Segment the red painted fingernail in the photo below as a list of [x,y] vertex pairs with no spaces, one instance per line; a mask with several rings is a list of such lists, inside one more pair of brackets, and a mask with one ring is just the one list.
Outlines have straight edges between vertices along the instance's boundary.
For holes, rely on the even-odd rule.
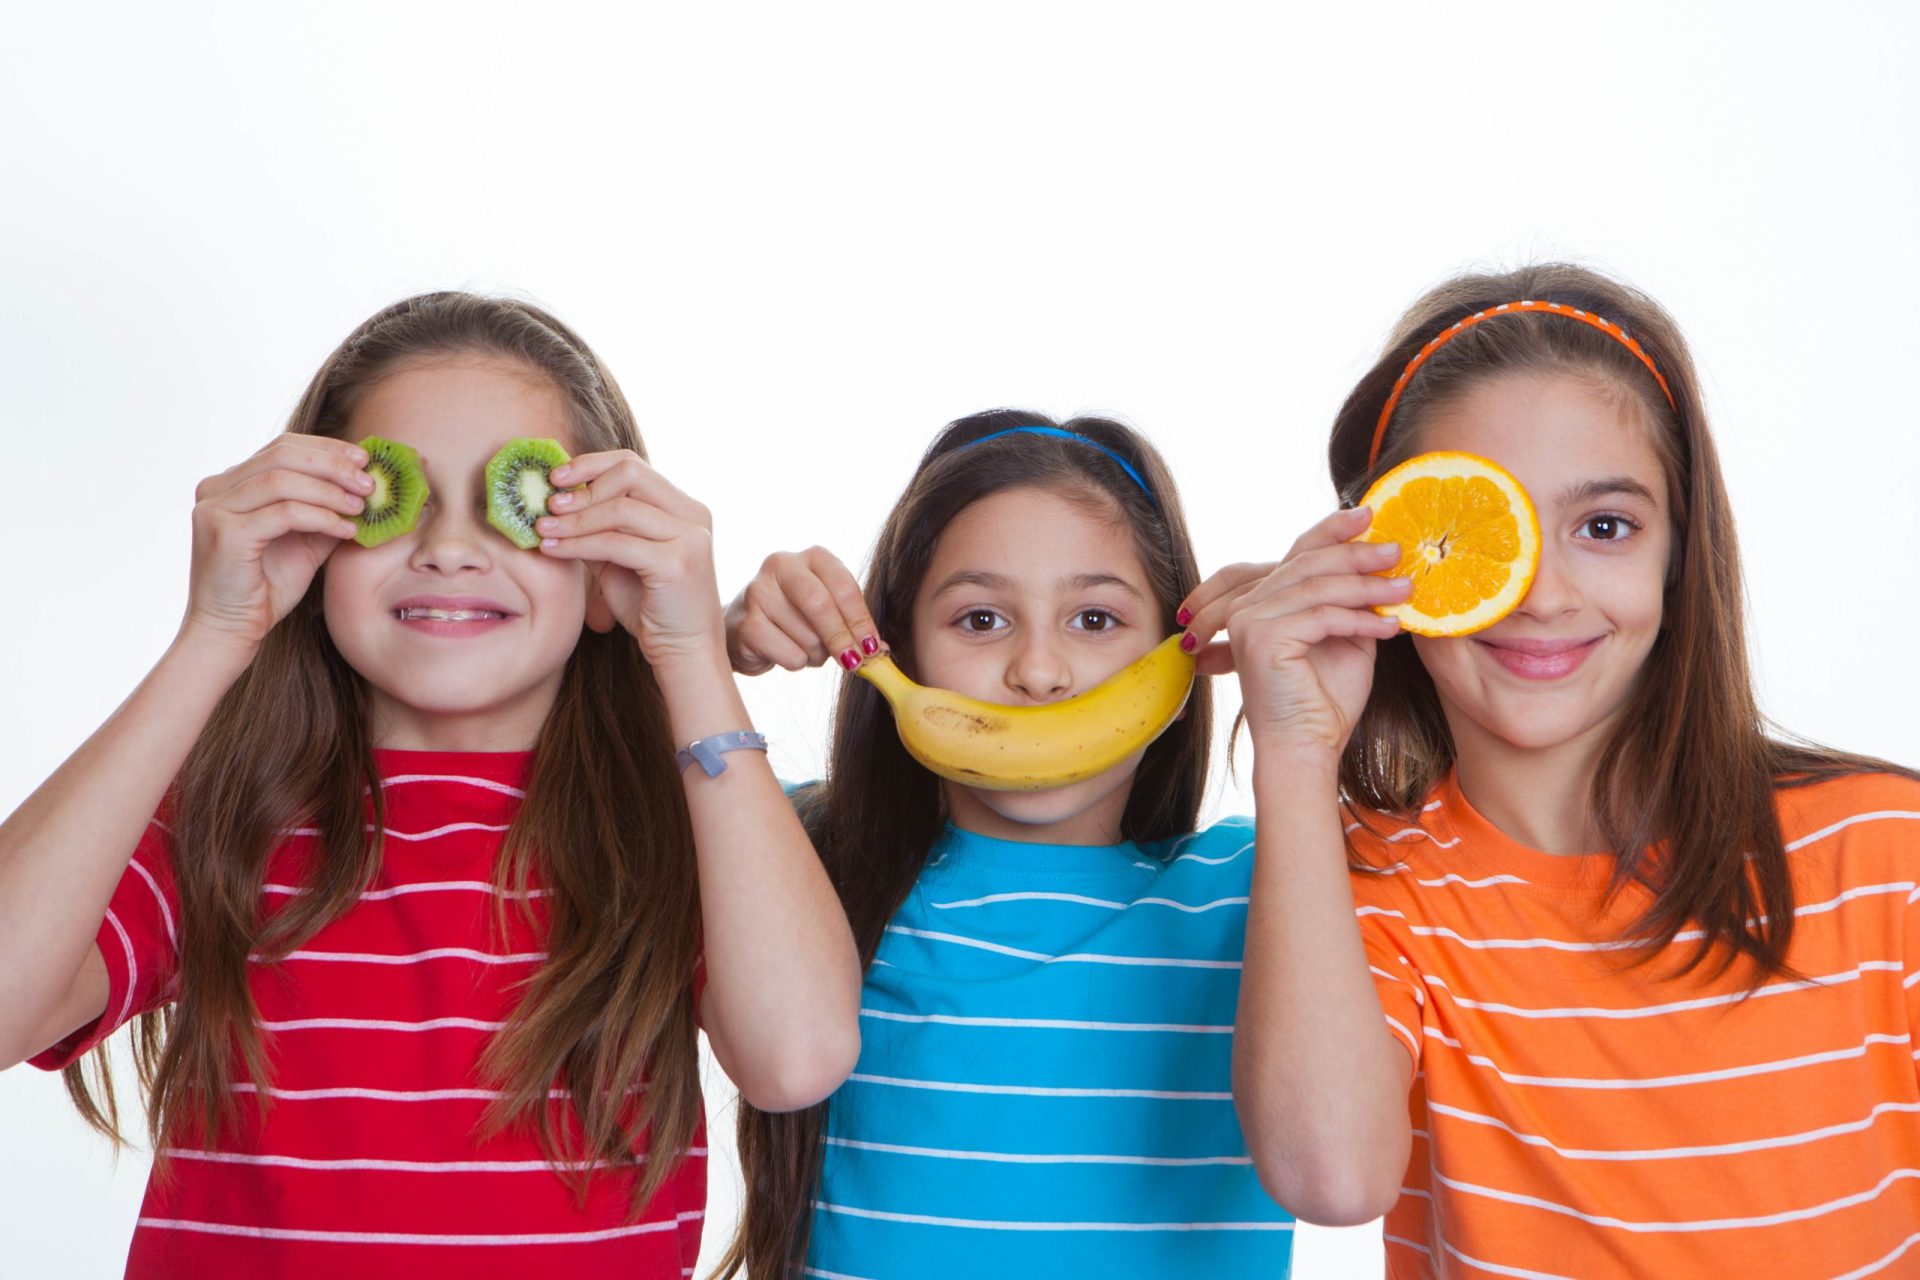
[[1192,620],[1193,614],[1191,610],[1185,607],[1181,607],[1176,614],[1176,624],[1185,628]]
[[869,636],[862,639],[860,643],[861,651],[866,655],[871,656],[877,653],[880,647],[877,637]]
[[839,660],[846,670],[851,671],[858,667],[861,659],[859,654],[856,650],[850,649],[839,655]]
[[1198,637],[1191,633],[1189,633],[1182,637],[1179,647],[1185,652],[1192,654],[1197,648],[1199,643]]

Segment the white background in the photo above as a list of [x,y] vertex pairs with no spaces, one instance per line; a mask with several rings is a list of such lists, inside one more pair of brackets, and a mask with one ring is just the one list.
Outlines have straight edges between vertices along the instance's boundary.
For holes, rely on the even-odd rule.
[[[769,6],[406,5],[9,6],[0,34],[0,469],[11,548],[0,568],[0,812],[9,811],[98,724],[168,643],[185,595],[191,489],[276,431],[314,367],[355,322],[401,294],[444,285],[514,290],[548,305],[588,337],[626,386],[657,464],[716,511],[722,589],[736,589],[768,551],[822,542],[857,563],[931,433],[952,416],[999,404],[1125,414],[1161,444],[1181,480],[1204,564],[1274,556],[1332,503],[1322,460],[1330,416],[1403,305],[1452,270],[1566,255],[1618,272],[1663,300],[1695,343],[1741,526],[1764,707],[1817,739],[1920,763],[1911,664],[1916,627],[1916,352],[1920,352],[1920,10],[1901,4],[1211,6],[1010,4]],[[0,1275],[117,1276],[147,1170],[138,1152],[118,1163],[69,1116],[57,1080],[22,1067],[0,1076]],[[784,777],[818,772],[832,676],[755,681],[749,695]],[[1378,1228],[1299,1234],[1300,1276],[1378,1275]],[[709,1256],[730,1230],[738,1201],[724,1084],[717,1082]],[[1248,796],[1222,776],[1213,809],[1245,809]]]

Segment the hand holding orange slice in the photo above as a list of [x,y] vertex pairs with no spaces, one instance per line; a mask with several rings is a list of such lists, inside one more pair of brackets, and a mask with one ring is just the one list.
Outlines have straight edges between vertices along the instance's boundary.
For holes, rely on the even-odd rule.
[[1406,630],[1429,636],[1464,636],[1490,627],[1518,606],[1532,584],[1540,558],[1540,533],[1537,517],[1526,491],[1509,472],[1489,460],[1463,452],[1433,452],[1417,456],[1385,473],[1367,492],[1359,504],[1374,511],[1373,522],[1358,541],[1398,543],[1402,553],[1399,564],[1379,575],[1412,578],[1412,595],[1404,604],[1375,606],[1377,613],[1398,618]]

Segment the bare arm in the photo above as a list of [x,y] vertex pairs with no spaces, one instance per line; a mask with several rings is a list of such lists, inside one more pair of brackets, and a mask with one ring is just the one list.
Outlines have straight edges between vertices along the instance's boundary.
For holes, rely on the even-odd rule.
[[[696,764],[683,777],[696,846],[707,981],[700,1014],[716,1057],[749,1103],[762,1110],[785,1111],[812,1105],[840,1086],[858,1058],[861,975],[850,929],[824,868],[762,753],[742,751],[726,754],[727,769],[711,779]],[[633,453],[621,451],[581,456],[554,474],[559,483],[584,486],[549,503],[563,514],[542,518],[537,529],[555,541],[546,554],[600,561],[598,625],[620,624],[636,636],[664,692],[676,745],[751,726],[731,670],[713,570],[709,514]]]
[[1407,1099],[1414,1069],[1409,1054],[1387,1029],[1360,937],[1348,878],[1334,761],[1262,751],[1256,743],[1255,784],[1257,832],[1244,970],[1233,1053],[1234,1093],[1239,1116],[1265,1188],[1299,1218],[1325,1225],[1353,1225],[1382,1215],[1396,1200],[1411,1146]]
[[1234,1099],[1246,1140],[1266,1190],[1301,1220],[1347,1226],[1377,1218],[1393,1204],[1409,1157],[1411,1060],[1386,1026],[1356,922],[1338,796],[1338,762],[1370,689],[1376,642],[1397,633],[1399,624],[1368,607],[1406,598],[1406,581],[1371,576],[1393,564],[1393,549],[1348,542],[1367,527],[1367,511],[1339,512],[1308,531],[1279,565],[1237,566],[1219,573],[1190,597],[1193,632],[1203,641],[1224,625],[1231,641],[1201,654],[1203,670],[1238,672],[1255,755],[1256,850],[1233,1059]]
[[107,975],[93,943],[112,895],[144,830],[222,695],[250,663],[262,635],[297,602],[332,547],[355,530],[345,514],[359,510],[364,453],[337,441],[283,436],[237,467],[201,484],[194,513],[194,559],[187,616],[174,643],[128,700],[0,826],[0,974],[0,1067],[16,1064],[101,1015],[108,995]]

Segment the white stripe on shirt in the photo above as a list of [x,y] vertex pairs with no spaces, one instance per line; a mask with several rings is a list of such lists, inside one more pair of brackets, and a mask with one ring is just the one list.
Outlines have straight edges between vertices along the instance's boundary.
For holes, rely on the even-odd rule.
[[918,1015],[863,1008],[859,1011],[861,1016],[902,1023],[981,1027],[1084,1030],[1126,1032],[1153,1032],[1207,1034],[1232,1034],[1233,1024],[1198,1024],[1130,1023],[1080,1020],[998,1017],[934,1014]]
[[1108,1154],[1036,1154],[959,1150],[911,1146],[829,1137],[824,1140],[830,1145],[882,1153],[968,1161],[1021,1164],[1074,1164],[1185,1167],[1225,1165],[1251,1165],[1250,1156],[1155,1157]]
[[887,1212],[843,1206],[815,1200],[812,1207],[822,1211],[889,1222],[996,1230],[1046,1232],[1084,1231],[1089,1232],[1173,1232],[1245,1230],[1252,1231],[1292,1231],[1294,1223],[1290,1222],[1063,1222],[969,1219]]
[[555,1232],[512,1234],[429,1234],[390,1232],[327,1231],[144,1217],[137,1219],[138,1228],[178,1230],[260,1239],[327,1243],[474,1246],[506,1246],[589,1243],[677,1229],[681,1223],[704,1218],[704,1211],[687,1211],[667,1220],[582,1232]]
[[890,925],[886,927],[886,933],[923,938],[1046,963],[1085,963],[1130,966],[1239,970],[1243,967],[1240,961],[1193,959],[1162,957],[1141,957],[1099,954],[1078,954],[1050,955],[953,934]]
[[1714,1070],[1656,1077],[1622,1078],[1551,1077],[1510,1074],[1485,1057],[1465,1051],[1460,1042],[1431,1027],[1423,1027],[1423,1034],[1462,1051],[1469,1061],[1490,1070],[1508,1083],[1597,1090],[1615,1089],[1634,1090],[1693,1084],[1794,1070],[1801,1067],[1865,1056],[1867,1048],[1875,1044],[1906,1045],[1911,1043],[1910,1035],[1869,1034],[1859,1046],[1820,1052],[1785,1059]]
[[886,1086],[951,1092],[1017,1096],[1088,1098],[1130,1098],[1199,1101],[1232,1101],[1231,1091],[1175,1091],[1136,1089],[979,1084],[882,1076],[856,1072],[847,1077],[851,1081]]

